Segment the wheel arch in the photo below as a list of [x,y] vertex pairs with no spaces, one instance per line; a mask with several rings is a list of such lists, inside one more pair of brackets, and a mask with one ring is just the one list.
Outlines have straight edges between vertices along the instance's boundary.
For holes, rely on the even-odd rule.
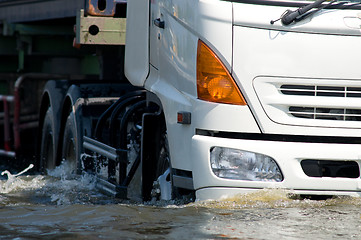
[[155,181],[157,177],[156,175],[156,171],[158,163],[159,153],[158,155],[159,145],[159,140],[161,136],[163,126],[166,130],[166,123],[164,114],[162,104],[159,98],[154,94],[148,91],[146,99],[148,105],[154,104],[158,106],[158,111],[151,113],[147,113],[143,115],[143,123],[142,136],[141,153],[142,175],[142,190],[143,200],[147,201],[151,199],[151,191],[153,187],[153,181]]

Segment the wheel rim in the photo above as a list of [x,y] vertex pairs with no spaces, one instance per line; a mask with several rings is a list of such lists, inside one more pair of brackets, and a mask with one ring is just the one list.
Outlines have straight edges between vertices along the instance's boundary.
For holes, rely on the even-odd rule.
[[73,139],[69,139],[68,141],[65,140],[67,143],[64,148],[65,148],[64,154],[63,157],[63,161],[65,161],[70,165],[71,169],[72,172],[76,172],[76,154],[75,145]]
[[168,142],[167,133],[163,133],[162,137],[161,138],[161,146],[159,152],[159,156],[157,168],[157,172],[156,174],[157,178],[153,186],[152,195],[157,198],[163,200],[171,200],[173,197],[173,191],[171,177],[171,168],[169,152],[169,147]]
[[48,169],[52,169],[55,167],[54,160],[53,143],[52,134],[49,132],[48,132],[45,138],[45,143],[44,150],[42,156],[42,166],[44,171],[46,171]]
[[49,107],[44,118],[44,121],[42,131],[41,149],[40,156],[40,170],[45,173],[47,173],[47,170],[55,168],[54,148],[53,133],[52,115],[52,111],[51,107]]
[[71,174],[76,174],[78,169],[77,166],[78,157],[77,152],[75,136],[76,134],[75,122],[73,113],[70,113],[67,119],[64,130],[62,149],[62,158],[61,158],[66,167],[67,172]]

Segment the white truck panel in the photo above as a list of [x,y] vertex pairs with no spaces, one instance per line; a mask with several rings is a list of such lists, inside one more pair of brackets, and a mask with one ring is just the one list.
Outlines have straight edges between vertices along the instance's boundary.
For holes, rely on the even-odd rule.
[[[273,25],[268,22],[278,17],[285,9],[281,7],[241,4],[234,3],[234,9],[235,13],[233,75],[237,80],[258,123],[263,133],[276,134],[305,135],[332,136],[349,136],[358,137],[361,133],[361,118],[358,118],[358,112],[361,112],[361,97],[356,94],[351,95],[345,92],[360,89],[361,69],[358,65],[361,49],[354,46],[361,45],[360,30],[350,28],[348,21],[352,16],[357,17],[358,10],[334,10],[314,15],[310,18],[288,27],[282,25],[278,22]],[[308,95],[295,94],[297,90],[292,93],[283,94],[281,90],[282,86],[291,87],[315,87],[314,96]],[[249,14],[255,11],[259,11],[257,15]],[[330,92],[324,89],[337,89]],[[305,117],[307,113],[310,117]]]

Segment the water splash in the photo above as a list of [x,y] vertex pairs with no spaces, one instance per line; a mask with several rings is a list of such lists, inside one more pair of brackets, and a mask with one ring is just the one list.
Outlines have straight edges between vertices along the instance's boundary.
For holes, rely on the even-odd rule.
[[2,176],[6,175],[8,179],[5,182],[1,181],[0,184],[0,193],[8,193],[15,190],[16,189],[20,189],[23,184],[23,182],[18,176],[22,175],[34,167],[33,163],[32,165],[31,163],[27,168],[20,172],[16,174],[12,174],[7,170],[3,171],[1,174]]
[[33,168],[35,166],[32,164],[30,164],[27,168],[17,174],[13,175],[7,170],[3,171],[1,174],[1,175],[5,175],[6,174],[10,180],[11,177],[12,178],[19,176],[23,174]]
[[54,169],[48,171],[48,175],[22,175],[35,166],[32,165],[17,174],[13,174],[6,170],[2,172],[2,175],[7,176],[8,180],[0,180],[0,206],[3,205],[7,206],[10,205],[34,204],[57,205],[84,204],[90,204],[98,202],[113,201],[97,191],[95,187],[96,180],[94,176],[87,173],[83,173],[80,175],[73,173],[71,165],[64,161],[62,164]]
[[73,170],[73,166],[67,161],[63,161],[62,164],[51,170],[47,170],[48,174],[53,179],[49,179],[46,185],[46,194],[50,195],[50,201],[58,205],[66,205],[75,203],[80,204],[92,200],[90,198],[100,196],[95,191],[96,180],[94,176],[85,172],[80,175],[75,174]]
[[324,200],[320,200],[300,199],[295,198],[291,191],[286,190],[282,189],[263,189],[261,190],[244,194],[240,194],[233,197],[215,201],[202,201],[191,204],[197,207],[213,208],[222,209],[249,209],[272,208],[316,208],[333,206],[338,205],[344,205],[361,206],[361,198],[357,198],[348,196],[336,196],[332,198]]

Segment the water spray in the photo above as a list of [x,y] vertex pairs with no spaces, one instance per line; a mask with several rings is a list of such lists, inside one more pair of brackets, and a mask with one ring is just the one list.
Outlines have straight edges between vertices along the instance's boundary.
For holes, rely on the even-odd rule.
[[16,177],[21,175],[33,168],[35,166],[32,164],[30,164],[27,168],[20,172],[14,175],[13,175],[7,170],[3,171],[1,174],[1,175],[5,175],[6,174],[8,178],[12,177]]

